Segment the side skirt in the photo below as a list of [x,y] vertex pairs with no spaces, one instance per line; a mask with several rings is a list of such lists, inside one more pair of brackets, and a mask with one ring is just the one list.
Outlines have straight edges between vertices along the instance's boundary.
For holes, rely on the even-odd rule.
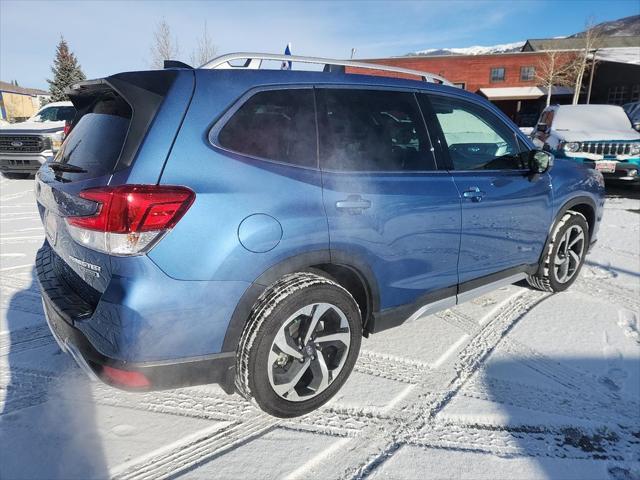
[[526,278],[528,274],[533,274],[538,269],[537,265],[524,265],[509,269],[476,279],[454,286],[431,292],[419,298],[415,303],[387,309],[373,314],[372,322],[368,332],[375,333],[398,326],[406,322],[413,321],[423,316],[433,314],[446,309],[473,299],[504,286],[515,283]]

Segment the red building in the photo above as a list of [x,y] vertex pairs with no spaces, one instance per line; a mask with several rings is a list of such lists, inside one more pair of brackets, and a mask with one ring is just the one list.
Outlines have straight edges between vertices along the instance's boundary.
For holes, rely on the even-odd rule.
[[[538,86],[541,82],[536,77],[536,73],[540,68],[541,63],[547,60],[547,52],[517,52],[512,53],[477,55],[412,56],[382,59],[367,59],[366,62],[384,64],[430,72],[442,76],[459,87],[486,97],[498,106],[520,126],[532,126],[537,119],[539,113],[546,103],[546,89]],[[552,103],[566,103],[571,101],[573,90],[563,87],[553,87],[552,92]],[[565,59],[569,55],[564,53]]]
[[[528,40],[520,52],[477,55],[410,56],[364,60],[370,63],[377,63],[430,72],[444,77],[459,87],[484,96],[497,105],[520,126],[533,126],[546,102],[547,90],[537,75],[548,65],[550,51],[557,52],[556,62],[568,62],[580,49],[581,40],[577,38],[556,39]],[[640,37],[611,37],[604,40],[596,56],[600,55],[594,75],[590,103],[610,103],[619,104],[640,100]],[[552,105],[572,102],[573,89],[555,85],[552,89]],[[588,73],[584,79],[581,103],[586,103],[586,90],[589,79]]]

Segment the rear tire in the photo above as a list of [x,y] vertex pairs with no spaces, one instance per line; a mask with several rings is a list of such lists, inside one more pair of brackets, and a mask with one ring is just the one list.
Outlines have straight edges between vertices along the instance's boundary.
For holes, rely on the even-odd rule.
[[589,245],[589,227],[585,217],[580,213],[572,211],[567,211],[554,228],[552,236],[537,272],[527,278],[528,283],[535,288],[543,291],[554,292],[560,292],[566,290],[576,280],[582,267]]
[[264,411],[275,416],[285,418],[300,416],[313,411],[328,401],[342,386],[350,374],[358,356],[362,335],[362,324],[360,311],[356,302],[350,293],[336,282],[314,273],[302,272],[285,276],[266,290],[260,297],[253,308],[240,340],[236,358],[236,388],[247,399],[255,402]]

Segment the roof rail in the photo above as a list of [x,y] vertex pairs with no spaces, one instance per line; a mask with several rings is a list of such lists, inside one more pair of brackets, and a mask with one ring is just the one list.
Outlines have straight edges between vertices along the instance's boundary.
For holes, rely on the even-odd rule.
[[[198,68],[205,69],[260,69],[263,60],[267,60],[289,62],[296,62],[314,64],[321,64],[326,66],[337,66],[357,68],[407,74],[419,77],[426,82],[437,83],[451,86],[453,84],[443,77],[432,73],[421,71],[386,65],[316,57],[286,55],[280,54],[250,53],[241,52],[243,53],[232,53],[220,56],[211,60],[204,64]],[[244,65],[232,65],[231,61],[245,60]]]

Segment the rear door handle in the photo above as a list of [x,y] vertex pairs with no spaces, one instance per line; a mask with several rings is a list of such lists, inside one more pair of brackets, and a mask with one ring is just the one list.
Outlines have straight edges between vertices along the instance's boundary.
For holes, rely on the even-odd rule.
[[481,191],[479,187],[475,186],[474,187],[470,187],[467,191],[463,192],[463,196],[466,198],[470,198],[472,201],[476,202],[480,202],[484,196],[485,192]]
[[362,210],[367,209],[371,207],[371,201],[364,199],[359,195],[349,195],[346,200],[341,200],[336,202],[336,208],[339,210],[346,210],[353,214],[362,213]]

